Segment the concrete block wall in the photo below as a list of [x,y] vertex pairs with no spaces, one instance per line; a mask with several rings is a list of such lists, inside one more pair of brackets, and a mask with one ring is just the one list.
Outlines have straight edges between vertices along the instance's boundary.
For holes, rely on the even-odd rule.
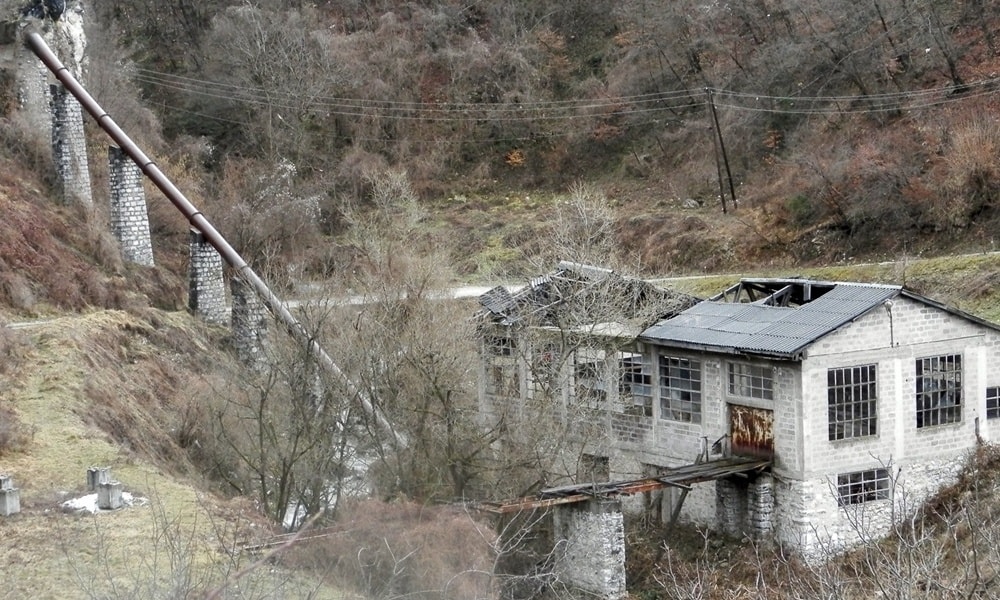
[[745,482],[740,482],[730,479],[721,479],[715,482],[717,504],[716,509],[717,529],[728,536],[739,538],[746,534],[748,519],[748,489]]
[[189,311],[211,324],[226,324],[230,318],[227,312],[225,283],[223,273],[223,261],[221,256],[199,231],[191,228],[189,236],[190,259],[189,264]]
[[112,233],[119,242],[123,259],[144,266],[154,266],[154,261],[145,193],[143,185],[143,173],[137,164],[120,148],[111,145],[108,150],[110,197],[110,217]]
[[[911,510],[942,486],[953,483],[961,465],[977,442],[977,419],[983,437],[990,440],[997,425],[985,418],[985,388],[1000,385],[1000,372],[987,366],[1000,364],[999,337],[996,330],[906,297],[896,297],[889,307],[880,307],[815,344],[803,364],[803,413],[804,431],[802,489],[778,492],[777,504],[789,503],[791,512],[801,512],[797,519],[782,519],[776,533],[781,539],[824,536],[831,545],[858,540],[849,517],[862,510],[868,527],[886,531],[892,511]],[[828,432],[827,372],[830,368],[876,364],[877,402],[877,430],[875,435],[830,442]],[[962,355],[961,418],[960,422],[916,428],[915,365],[917,358],[956,354]],[[843,508],[837,506],[835,489],[836,475],[879,468],[900,472],[894,506],[890,500],[879,500]],[[802,532],[801,521],[809,520],[816,532]]]
[[50,86],[52,117],[52,143],[55,168],[62,190],[63,199],[67,202],[78,202],[88,207],[92,206],[92,198],[82,108],[78,101],[60,84]]

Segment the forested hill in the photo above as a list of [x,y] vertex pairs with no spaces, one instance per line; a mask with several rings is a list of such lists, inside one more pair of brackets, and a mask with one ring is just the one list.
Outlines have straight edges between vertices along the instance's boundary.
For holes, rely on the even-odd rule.
[[[995,119],[1000,3],[988,0],[955,3],[932,0],[758,0],[747,2],[617,0],[357,1],[106,0],[94,5],[90,84],[98,97],[112,98],[120,120],[156,132],[144,110],[153,110],[173,154],[207,171],[209,200],[221,214],[261,184],[248,174],[291,165],[296,193],[320,199],[324,218],[312,233],[320,240],[341,230],[343,206],[369,202],[374,172],[404,171],[417,197],[450,228],[446,241],[460,242],[452,255],[458,272],[471,276],[532,248],[539,214],[550,215],[560,195],[583,183],[597,185],[597,197],[614,211],[615,243],[625,261],[651,273],[743,267],[764,262],[779,265],[989,247],[997,215],[1000,133]],[[121,99],[132,85],[142,96],[133,104]],[[729,212],[723,217],[719,193],[727,197]]]
[[[336,216],[342,203],[364,199],[373,170],[402,168],[423,200],[508,196],[510,192],[563,191],[576,181],[597,181],[619,212],[620,245],[649,270],[725,267],[757,260],[800,262],[881,253],[896,255],[938,249],[945,243],[986,243],[997,213],[999,131],[994,119],[997,64],[995,31],[1000,4],[990,1],[944,3],[933,0],[764,0],[749,2],[649,2],[644,0],[348,2],[115,0],[95,5],[96,16],[128,51],[146,102],[162,119],[168,139],[203,140],[212,151],[204,157],[222,178],[285,160],[295,165],[298,185],[323,195],[325,211]],[[739,200],[740,222],[718,219],[720,189]],[[708,215],[677,217],[667,209],[684,205],[711,208]],[[517,246],[518,232],[504,231],[494,245]],[[472,235],[473,252],[489,242]],[[439,209],[469,208],[444,201]]]

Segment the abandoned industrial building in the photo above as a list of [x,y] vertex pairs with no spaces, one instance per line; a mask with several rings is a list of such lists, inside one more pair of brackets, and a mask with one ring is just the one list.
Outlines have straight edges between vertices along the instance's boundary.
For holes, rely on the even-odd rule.
[[[727,533],[774,540],[807,554],[838,549],[857,540],[857,511],[863,511],[870,534],[888,526],[893,511],[906,510],[955,478],[968,453],[981,440],[991,440],[1000,417],[1000,327],[895,285],[816,281],[801,279],[746,279],[703,302],[594,267],[562,262],[557,269],[512,293],[498,287],[481,297],[482,360],[480,398],[485,415],[514,410],[565,423],[575,445],[577,472],[566,472],[565,489],[573,491],[590,482],[634,482],[605,488],[609,493],[643,491],[622,499],[622,508],[699,523]],[[671,476],[730,457],[745,457],[749,466],[681,480]]]

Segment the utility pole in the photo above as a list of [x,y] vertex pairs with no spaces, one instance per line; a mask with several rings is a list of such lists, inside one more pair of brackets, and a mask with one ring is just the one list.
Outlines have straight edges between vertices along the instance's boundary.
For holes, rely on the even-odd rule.
[[723,212],[726,213],[726,197],[722,176],[722,167],[719,161],[720,153],[725,169],[729,187],[729,192],[733,202],[733,209],[736,210],[738,203],[735,193],[734,185],[727,154],[722,136],[711,88],[705,88],[708,106],[713,125],[713,142],[715,149],[718,176]]

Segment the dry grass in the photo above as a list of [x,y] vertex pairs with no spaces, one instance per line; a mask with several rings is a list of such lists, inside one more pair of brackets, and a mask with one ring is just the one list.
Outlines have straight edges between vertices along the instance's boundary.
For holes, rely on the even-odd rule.
[[[166,597],[168,588],[175,584],[203,593],[221,584],[250,558],[232,554],[235,545],[271,533],[250,507],[201,492],[201,482],[188,468],[171,435],[171,403],[183,393],[174,387],[180,382],[166,365],[195,372],[192,357],[209,355],[201,326],[185,315],[150,312],[145,319],[121,312],[100,311],[74,317],[64,317],[27,329],[31,347],[7,396],[21,423],[33,431],[30,441],[0,459],[0,471],[12,475],[21,495],[22,513],[0,521],[0,535],[8,542],[0,546],[0,576],[11,596],[66,597],[92,586],[91,597]],[[151,504],[88,517],[63,513],[60,502],[85,494],[86,468],[97,465],[109,467],[128,492],[151,499]],[[241,582],[242,590],[257,590],[247,597],[297,597],[315,589],[319,597],[341,597],[340,593],[277,566],[256,570]],[[186,573],[187,581],[176,579],[179,572]]]

